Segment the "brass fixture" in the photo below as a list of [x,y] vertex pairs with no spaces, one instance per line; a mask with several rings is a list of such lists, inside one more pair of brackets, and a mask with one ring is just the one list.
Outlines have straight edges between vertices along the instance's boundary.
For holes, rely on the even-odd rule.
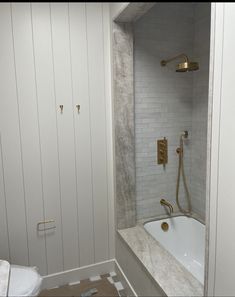
[[80,105],[79,104],[77,105],[76,106],[78,113],[80,112]]
[[179,154],[183,151],[182,150],[179,146],[176,150],[176,153]]
[[[188,131],[184,131],[180,136],[180,145],[176,150],[177,153],[179,157],[179,161],[177,178],[176,187],[176,203],[180,211],[186,215],[190,215],[192,209],[191,202],[191,198],[187,184],[186,176],[184,170],[184,139],[187,139],[189,134]],[[187,202],[188,202],[188,209],[184,209],[181,205],[179,201],[179,197],[180,179],[182,173],[182,175],[183,185],[185,190]]]
[[169,224],[167,222],[163,222],[161,225],[162,230],[165,232],[167,232],[169,228]]
[[170,203],[164,199],[162,199],[161,198],[160,203],[162,206],[167,206],[169,208],[170,214],[172,214],[174,210],[172,205],[170,204],[172,203]]
[[[48,224],[55,223],[55,220],[51,219],[49,220],[41,221],[37,223],[37,231],[44,231],[52,229],[55,229],[56,227],[57,226],[53,226],[46,228],[45,225]],[[40,226],[43,225],[44,225],[44,228],[41,229]]]
[[190,133],[186,130],[181,133],[181,137],[186,138],[188,138],[189,134]]
[[[180,138],[181,136],[181,139],[185,138],[186,140],[188,138],[189,132],[186,130],[182,132]],[[183,153],[183,145],[182,145],[176,149],[176,153],[178,154]]]
[[170,62],[177,59],[182,58],[184,59],[184,62],[182,62],[176,65],[176,72],[181,72],[194,71],[199,69],[199,64],[198,62],[194,62],[190,61],[187,55],[185,54],[181,54],[167,60],[162,60],[161,62],[161,66],[165,66]]
[[63,113],[63,109],[65,107],[62,105],[58,106],[60,107],[61,113]]
[[158,157],[158,161],[157,159],[158,164],[163,164],[164,167],[167,164],[168,160],[168,142],[166,138],[164,136],[164,139],[158,140],[157,143]]

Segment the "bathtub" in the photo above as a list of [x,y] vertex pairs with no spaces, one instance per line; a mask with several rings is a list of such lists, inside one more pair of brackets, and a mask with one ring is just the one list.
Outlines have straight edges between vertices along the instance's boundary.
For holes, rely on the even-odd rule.
[[[144,228],[169,252],[189,271],[203,284],[204,282],[204,264],[205,242],[205,226],[201,223],[193,218],[191,218],[184,216],[175,217],[164,219],[144,223]],[[169,227],[168,231],[163,231],[161,227],[163,222],[167,222]]]

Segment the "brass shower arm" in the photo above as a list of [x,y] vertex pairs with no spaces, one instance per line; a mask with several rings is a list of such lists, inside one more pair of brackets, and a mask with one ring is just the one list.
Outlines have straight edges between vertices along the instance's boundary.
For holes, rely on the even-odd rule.
[[161,66],[166,66],[166,64],[170,62],[179,58],[184,58],[185,62],[189,62],[189,60],[186,54],[180,54],[176,56],[167,60],[162,60],[161,62]]

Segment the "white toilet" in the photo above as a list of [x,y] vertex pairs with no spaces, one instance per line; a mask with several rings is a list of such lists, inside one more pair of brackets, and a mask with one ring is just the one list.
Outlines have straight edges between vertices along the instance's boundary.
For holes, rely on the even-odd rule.
[[8,295],[9,297],[28,296],[37,296],[40,292],[41,285],[42,281],[42,278],[37,271],[38,270],[34,267],[28,267],[15,265],[11,265],[10,276]]

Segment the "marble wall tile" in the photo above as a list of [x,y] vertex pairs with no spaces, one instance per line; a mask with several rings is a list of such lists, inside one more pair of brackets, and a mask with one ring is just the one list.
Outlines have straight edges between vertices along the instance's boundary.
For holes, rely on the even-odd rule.
[[[191,165],[192,98],[193,73],[175,73],[175,66],[177,61],[170,64],[165,67],[160,66],[160,61],[177,55],[181,53],[186,53],[191,57],[193,52],[194,20],[194,5],[186,3],[182,4],[178,3],[157,3],[148,13],[136,22],[134,26],[135,46],[134,45],[135,105],[135,122],[136,170],[136,177],[137,185],[136,189],[137,209],[137,219],[139,219],[164,214],[165,210],[160,204],[160,199],[164,198],[175,204],[176,181],[178,166],[178,157],[176,150],[179,144],[179,138],[182,131],[189,130],[189,141],[185,142],[185,170],[190,183]],[[156,140],[164,137],[168,138],[168,163],[165,168],[161,165],[157,165],[157,151]],[[180,190],[182,203],[185,207],[185,194],[181,185]]]
[[136,224],[135,174],[135,153],[134,130],[134,101],[133,78],[133,33],[131,24],[114,24],[113,31],[113,51],[114,73],[114,114],[115,136],[115,154],[116,176],[116,209],[117,227],[120,229],[130,227]]
[[200,67],[199,71],[193,73],[193,90],[192,121],[192,147],[191,170],[191,187],[192,205],[193,211],[197,213],[205,220],[206,200],[206,184],[207,162],[207,136],[208,114],[208,96],[209,74],[210,37],[210,3],[197,3],[195,6],[195,15],[193,56],[195,60],[199,62]]
[[[114,23],[113,32],[114,90],[114,110],[116,165],[116,201],[117,227],[121,229],[134,226],[137,220],[166,213],[159,202],[162,197],[168,199],[175,205],[175,192],[178,163],[178,157],[175,150],[179,143],[179,135],[184,130],[189,130],[189,140],[185,142],[185,169],[192,198],[193,211],[205,218],[206,184],[207,118],[208,92],[209,40],[210,3],[158,3],[133,24],[127,23]],[[174,69],[175,63],[164,68],[160,66],[161,59],[167,58],[183,52],[200,63],[200,71],[192,73],[176,73]],[[168,138],[169,150],[169,162],[165,169],[156,164],[156,140],[164,136]],[[181,202],[184,207],[186,206],[185,193],[181,185],[180,190]]]
[[[176,181],[178,166],[178,156],[175,151],[179,143],[179,134],[185,130],[189,130],[189,139],[185,142],[184,159],[185,170],[190,191],[193,211],[205,219],[206,181],[207,128],[208,116],[208,91],[210,36],[210,3],[157,3],[151,10],[134,24],[134,50],[135,122],[136,170],[136,181],[137,219],[163,214],[165,211],[159,203],[161,198],[168,199],[174,206],[176,193]],[[175,73],[175,63],[170,64],[163,68],[159,65],[161,60],[178,54],[185,53],[194,61],[199,61],[200,68],[198,72]],[[165,169],[156,163],[157,155],[156,140],[165,137],[169,140],[169,159]],[[186,206],[185,192],[181,184],[181,205]]]

